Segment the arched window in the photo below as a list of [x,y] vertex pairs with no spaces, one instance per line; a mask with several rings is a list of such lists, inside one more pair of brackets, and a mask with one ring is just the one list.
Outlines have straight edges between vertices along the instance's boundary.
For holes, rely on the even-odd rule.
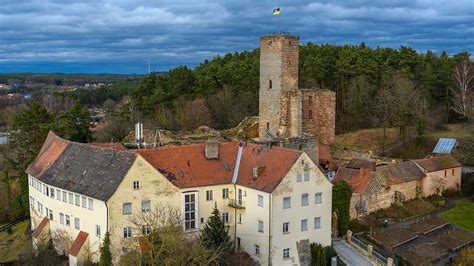
[[269,89],[272,89],[272,80],[269,80]]

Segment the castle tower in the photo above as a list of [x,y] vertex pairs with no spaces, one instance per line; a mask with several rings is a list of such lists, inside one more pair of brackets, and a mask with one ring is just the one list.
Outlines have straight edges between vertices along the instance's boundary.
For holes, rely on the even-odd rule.
[[281,34],[260,37],[260,79],[259,102],[259,138],[262,140],[267,140],[273,137],[284,138],[301,136],[302,128],[302,95],[298,88],[299,37]]

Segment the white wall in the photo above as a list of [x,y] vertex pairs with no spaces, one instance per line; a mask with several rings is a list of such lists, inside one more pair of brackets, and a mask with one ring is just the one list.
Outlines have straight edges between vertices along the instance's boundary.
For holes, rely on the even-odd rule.
[[[53,240],[53,243],[58,252],[66,251],[66,256],[70,246],[74,241],[80,231],[88,232],[89,236],[91,259],[95,262],[99,257],[99,250],[102,239],[105,235],[107,223],[107,212],[105,203],[97,199],[93,199],[93,210],[82,207],[82,195],[80,195],[81,201],[79,206],[69,203],[69,197],[67,202],[62,201],[63,196],[61,191],[71,192],[59,188],[47,185],[51,189],[55,189],[55,195],[54,199],[33,187],[33,183],[41,185],[42,188],[45,184],[30,176],[29,176],[29,197],[34,199],[34,208],[31,208],[31,201],[30,204],[30,212],[32,220],[32,230],[34,230],[46,215],[46,208],[53,210],[53,219],[50,223],[51,236]],[[66,215],[70,215],[70,226],[60,224],[60,213]],[[80,218],[80,230],[75,229],[75,223],[74,218]],[[43,212],[41,215],[37,210],[39,201],[43,206]],[[96,236],[96,225],[99,225],[101,229],[101,236]],[[61,193],[60,200],[57,199],[56,189],[60,189]],[[86,197],[88,205],[90,197]]]
[[[272,194],[272,233],[273,235],[271,244],[273,253],[272,262],[273,265],[290,265],[294,263],[299,263],[299,259],[296,244],[296,242],[307,239],[311,242],[319,243],[325,246],[331,245],[331,229],[332,185],[310,158],[306,154],[302,154],[282,181]],[[283,209],[283,199],[286,197],[291,197],[291,208]],[[307,193],[309,197],[307,206],[301,206],[301,195]],[[308,219],[307,231],[301,231],[301,220]],[[283,223],[290,222],[289,233],[283,235]],[[283,259],[283,249],[290,248],[290,259]],[[321,217],[320,228],[315,229],[313,220],[317,217]],[[322,193],[322,200],[320,204],[315,203],[315,193]],[[310,177],[309,181],[304,181],[304,171],[310,172]],[[302,173],[302,182],[297,182],[297,174]]]

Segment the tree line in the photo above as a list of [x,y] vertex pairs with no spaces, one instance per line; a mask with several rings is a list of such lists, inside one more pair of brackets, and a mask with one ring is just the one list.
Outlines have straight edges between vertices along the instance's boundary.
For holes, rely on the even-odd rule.
[[[316,45],[310,42],[300,46],[299,73],[299,84],[301,88],[320,88],[335,91],[337,96],[336,131],[341,133],[364,128],[395,126],[400,128],[401,135],[406,135],[406,127],[417,127],[422,131],[427,126],[448,122],[467,121],[472,114],[473,63],[468,52],[463,52],[450,56],[446,52],[436,53],[429,51],[420,54],[410,47],[402,46],[398,49],[390,48],[371,48],[363,44],[342,46],[327,44]],[[136,120],[144,121],[146,127],[174,130],[191,130],[200,125],[206,125],[218,129],[230,128],[236,125],[247,116],[258,116],[259,66],[259,49],[237,53],[231,53],[206,60],[192,69],[185,66],[176,67],[167,73],[154,73],[142,77],[136,86],[129,85],[91,92],[85,91],[62,94],[77,98],[86,104],[99,104],[109,98],[117,102],[120,96],[130,95],[133,101],[131,115]]]

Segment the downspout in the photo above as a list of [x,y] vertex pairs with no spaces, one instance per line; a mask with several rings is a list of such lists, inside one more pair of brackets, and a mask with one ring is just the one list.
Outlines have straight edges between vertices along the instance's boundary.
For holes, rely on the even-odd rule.
[[[234,203],[236,206],[237,202],[237,191],[236,186],[241,159],[242,154],[243,150],[243,144],[239,142],[238,155],[237,153],[236,163],[232,179],[232,183],[234,186]],[[234,252],[237,248],[237,209],[235,205],[234,208]]]
[[272,195],[270,192],[269,197],[269,236],[268,243],[269,241],[268,248],[268,265],[272,265],[271,258],[271,246],[272,230],[272,226],[271,228],[272,222],[271,218],[272,200]]
[[108,219],[109,214],[109,210],[108,208],[107,201],[104,201],[106,209],[106,233],[109,232],[108,224],[109,218]]

